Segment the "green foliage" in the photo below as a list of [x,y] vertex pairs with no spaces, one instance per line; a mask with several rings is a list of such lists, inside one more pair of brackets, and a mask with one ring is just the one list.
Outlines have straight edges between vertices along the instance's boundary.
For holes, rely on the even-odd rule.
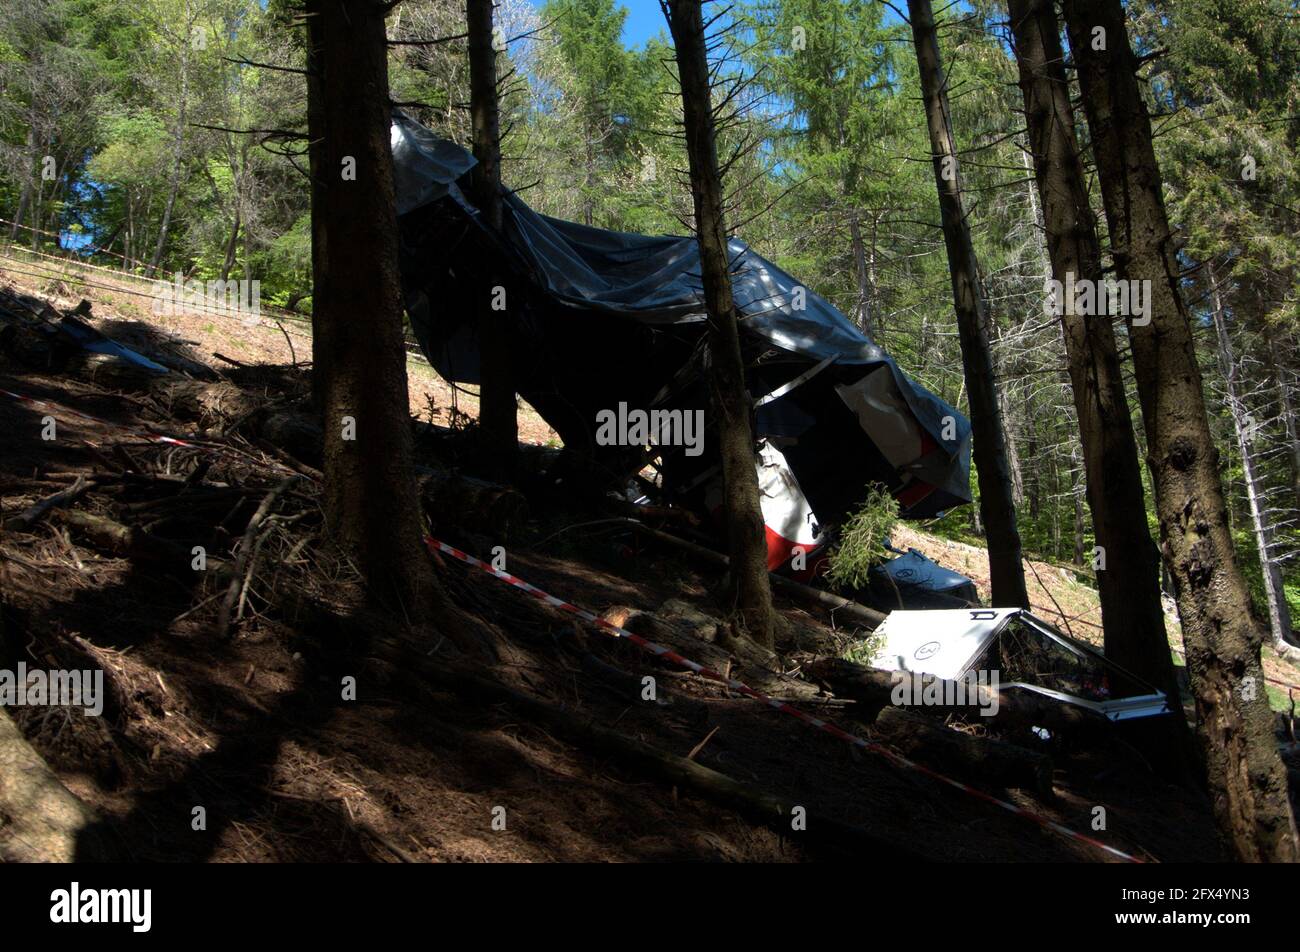
[[[552,39],[534,59],[533,102],[527,114],[533,156],[521,163],[520,178],[540,183],[528,200],[546,214],[621,231],[658,232],[681,229],[672,213],[678,202],[673,196],[670,171],[681,153],[661,133],[677,120],[671,76],[662,66],[672,53],[661,41],[651,40],[641,52],[624,48],[620,36],[627,13],[612,0],[550,0],[540,11],[541,21],[552,24]],[[554,162],[557,153],[566,156],[563,162]]]
[[106,115],[101,122],[103,144],[87,164],[87,171],[92,179],[106,186],[128,189],[160,187],[166,170],[166,153],[169,142],[168,132],[158,117],[143,109]]
[[292,291],[310,288],[311,268],[311,230],[310,215],[303,214],[288,231],[274,239],[266,252],[267,271],[276,277],[268,289],[264,285],[264,293],[268,294],[268,302],[281,307],[287,304],[288,296]]
[[859,665],[869,666],[884,643],[884,634],[873,632],[863,638],[851,642],[841,654],[843,659]]
[[867,586],[870,569],[887,557],[888,551],[885,546],[898,519],[899,508],[897,502],[885,487],[876,484],[871,486],[862,504],[845,519],[839,531],[839,539],[831,555],[827,578],[837,586],[845,588],[860,588]]
[[1267,618],[1260,547],[1251,519],[1238,438],[1226,401],[1225,368],[1215,352],[1211,314],[1218,308],[1234,355],[1235,387],[1257,429],[1250,444],[1271,558],[1281,560],[1286,595],[1296,619],[1293,593],[1300,582],[1300,526],[1296,526],[1287,412],[1281,396],[1295,391],[1300,355],[1300,144],[1300,33],[1290,0],[1156,0],[1136,17],[1140,45],[1167,51],[1153,62],[1151,85],[1154,107],[1176,113],[1157,142],[1170,213],[1185,239],[1184,257],[1188,265],[1187,296],[1197,319],[1209,328],[1204,365],[1212,429],[1221,448],[1238,560],[1261,616]]

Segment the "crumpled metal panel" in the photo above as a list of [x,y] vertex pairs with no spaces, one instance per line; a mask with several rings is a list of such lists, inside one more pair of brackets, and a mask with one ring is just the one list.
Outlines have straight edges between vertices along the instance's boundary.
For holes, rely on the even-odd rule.
[[950,680],[961,678],[1011,618],[1018,615],[1021,610],[1012,608],[892,611],[874,634],[882,640],[870,664],[883,670],[922,673]]
[[1020,689],[1092,711],[1115,722],[1161,715],[1172,711],[1165,694],[1105,658],[1103,654],[1091,646],[1069,638],[1029,612],[1018,608],[982,608],[946,610],[893,610],[874,634],[881,639],[870,665],[887,671],[920,673],[954,681],[977,674],[972,667],[994,640],[1016,622],[1101,672],[1109,672],[1140,688],[1139,693],[1120,697],[1090,698],[1026,680],[999,683],[999,690]]

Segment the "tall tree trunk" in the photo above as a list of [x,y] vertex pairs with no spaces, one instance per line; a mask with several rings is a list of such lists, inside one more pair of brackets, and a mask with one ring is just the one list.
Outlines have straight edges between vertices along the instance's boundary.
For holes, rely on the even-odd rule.
[[[1024,394],[1024,413],[1028,430],[1027,457],[1031,462],[1031,472],[1026,474],[1024,491],[1028,500],[1031,525],[1037,526],[1041,511],[1041,461],[1038,450],[1039,445],[1037,420],[1034,411],[1031,389],[1026,388]],[[1039,220],[1036,214],[1035,221]]]
[[882,339],[884,324],[884,315],[880,311],[875,295],[878,284],[876,261],[876,254],[878,239],[878,231],[879,213],[873,210],[871,222],[871,237],[867,253],[867,285],[872,294],[871,304],[877,307],[877,312],[873,317],[873,328],[875,335],[875,342],[883,346]]
[[40,248],[40,224],[42,217],[44,181],[41,172],[37,172],[33,182],[34,187],[32,191],[30,232],[31,236],[31,247],[33,252],[38,252]]
[[588,125],[586,137],[585,152],[584,175],[581,191],[581,222],[589,227],[593,226],[593,202],[591,196],[591,188],[594,175],[595,158],[594,153],[594,143],[597,134],[595,130]]
[[134,203],[128,188],[126,202],[126,234],[124,240],[124,266],[127,271],[134,271],[133,263],[134,241]]
[[685,132],[709,331],[711,404],[719,440],[724,482],[724,505],[731,574],[741,621],[747,634],[762,646],[773,647],[775,620],[769,584],[764,523],[762,517],[750,415],[752,402],[746,388],[737,317],[732,294],[727,237],[723,209],[724,196],[717,158],[709,72],[700,0],[662,0],[673,38],[681,86]]
[[[1060,505],[1054,504],[1051,509],[1052,519],[1052,557],[1056,560],[1060,559],[1062,531],[1061,530]],[[1059,457],[1054,451],[1051,455],[1052,462],[1051,471],[1051,493],[1053,499],[1059,499],[1061,487]]]
[[1083,500],[1083,493],[1079,492],[1077,471],[1072,470],[1072,496],[1074,515],[1074,539],[1073,560],[1074,564],[1082,566],[1084,562],[1085,536],[1085,526]]
[[459,614],[447,601],[422,544],[421,511],[413,475],[405,348],[397,263],[398,247],[390,136],[386,35],[382,7],[371,0],[307,0],[310,47],[309,114],[313,250],[313,371],[321,393],[324,434],[324,503],[328,531],[335,542],[357,562],[375,602],[418,623],[436,621],[440,629],[464,645]]
[[[493,310],[493,303],[500,298],[495,289],[504,286],[498,273],[492,271],[487,290],[477,305],[480,369],[480,400],[479,437],[487,469],[500,476],[511,473],[518,447],[517,406],[512,374],[509,308],[517,304],[506,290],[506,310]],[[467,0],[467,22],[473,151],[478,162],[471,175],[477,201],[490,227],[500,236],[503,224],[500,170],[499,115],[497,88],[496,51],[493,45],[493,0]]]
[[1008,470],[1011,482],[1011,495],[1013,506],[1022,507],[1025,501],[1025,487],[1023,471],[1017,445],[1016,432],[1012,424],[1012,409],[1009,395],[1005,387],[998,384],[998,380],[1010,379],[1015,372],[1007,367],[1011,363],[994,351],[990,342],[990,350],[993,360],[994,378],[1000,418],[1002,422],[1002,434]]
[[1279,358],[1275,349],[1268,348],[1268,357],[1278,391],[1280,411],[1286,436],[1292,496],[1296,510],[1300,513],[1300,427],[1297,423],[1297,416],[1290,385],[1282,362]]
[[1090,130],[1116,270],[1121,279],[1142,282],[1150,311],[1140,324],[1127,318],[1163,547],[1174,581],[1207,767],[1209,788],[1221,834],[1236,857],[1244,861],[1295,861],[1300,855],[1296,826],[1288,800],[1287,774],[1277,751],[1260,658],[1263,633],[1252,615],[1249,594],[1234,555],[1224,494],[1218,472],[1219,454],[1211,438],[1189,315],[1178,286],[1181,276],[1153,147],[1150,120],[1136,77],[1138,62],[1129,44],[1122,0],[1064,0],[1066,23]]
[[312,297],[312,359],[311,382],[313,406],[318,414],[323,414],[325,405],[325,368],[329,357],[324,346],[328,332],[322,325],[326,311],[317,308],[315,276],[324,273],[326,266],[325,252],[328,237],[324,231],[326,220],[324,214],[316,214],[315,209],[324,209],[328,200],[326,177],[337,178],[341,170],[327,168],[325,164],[327,156],[323,139],[328,125],[324,109],[326,98],[320,57],[325,38],[317,16],[310,15],[312,9],[319,9],[326,0],[321,0],[308,10],[306,25],[307,39],[305,53],[308,133],[309,139],[308,156],[312,215],[311,220],[311,249],[313,282]]
[[1228,330],[1222,294],[1214,264],[1207,264],[1207,276],[1211,284],[1212,313],[1216,334],[1218,362],[1225,381],[1227,401],[1243,469],[1243,476],[1252,530],[1256,543],[1274,647],[1281,655],[1300,655],[1288,642],[1291,635],[1291,618],[1283,587],[1280,567],[1270,554],[1272,531],[1264,509],[1254,443],[1256,434],[1249,414],[1240,396],[1239,369]]
[[241,226],[241,215],[239,205],[236,204],[233,226],[227,243],[221,271],[220,278],[223,283],[227,280],[236,260],[237,243]]
[[31,185],[30,181],[24,181],[22,187],[15,217],[11,224],[9,239],[11,243],[17,240],[18,234],[21,228],[21,222],[27,210],[31,195]]
[[987,330],[986,308],[976,258],[963,208],[955,145],[951,125],[945,76],[941,64],[931,0],[909,0],[908,7],[916,50],[953,293],[966,386],[968,390],[973,441],[972,450],[978,478],[981,509],[989,558],[993,605],[1029,607],[1001,412]]
[[62,249],[61,210],[58,205],[66,184],[67,159],[61,172],[56,171],[56,176],[50,196],[49,205],[50,209],[46,223],[46,231],[52,236],[56,252]]
[[858,213],[854,212],[850,214],[850,226],[851,248],[854,261],[857,293],[856,314],[860,327],[866,335],[874,340],[875,332],[872,324],[871,303],[871,286],[869,282],[865,244],[861,231],[861,225]]
[[[1085,467],[1087,499],[1097,544],[1104,559],[1097,572],[1107,657],[1178,699],[1179,695],[1160,602],[1159,552],[1150,535],[1138,453],[1111,317],[1077,314],[1073,302],[1059,301],[1060,316]],[[1051,0],[1010,0],[1009,10],[1036,182],[1040,198],[1052,275],[1063,287],[1077,281],[1100,282],[1103,276],[1100,244],[1076,137],[1058,20]]]
[[29,120],[25,149],[23,154],[26,159],[25,165],[26,173],[23,178],[19,202],[10,231],[10,242],[16,241],[22,221],[32,197],[32,182],[33,170],[37,164],[36,160],[35,135],[34,126]]
[[[180,61],[181,81],[179,93],[177,123],[173,146],[173,163],[169,181],[168,193],[156,246],[146,271],[147,276],[153,277],[161,262],[180,185],[184,152],[184,139],[187,114],[189,83],[189,56],[190,44],[188,34],[181,45]],[[187,22],[192,26],[194,21],[191,19]]]

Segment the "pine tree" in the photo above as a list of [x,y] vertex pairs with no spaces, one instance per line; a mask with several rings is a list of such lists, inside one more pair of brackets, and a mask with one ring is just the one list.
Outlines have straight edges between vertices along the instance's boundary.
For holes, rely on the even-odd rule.
[[358,564],[373,600],[417,624],[433,623],[465,648],[478,644],[442,590],[422,542],[421,511],[413,475],[405,351],[397,260],[397,232],[390,138],[386,38],[383,8],[370,0],[307,0],[312,81],[309,85],[313,238],[313,369],[319,388],[324,436],[324,506],[329,536]]
[[952,132],[946,80],[939,53],[937,32],[930,0],[909,0],[908,8],[920,74],[920,81],[930,138],[932,162],[942,218],[972,424],[972,451],[979,481],[981,511],[987,540],[993,605],[1029,607],[1024,578],[1021,547],[999,402],[988,335],[987,307],[963,202],[956,148]]
[[[479,436],[487,471],[504,476],[512,471],[518,448],[517,404],[511,369],[511,336],[510,307],[514,304],[510,291],[502,282],[498,271],[491,276],[481,300],[477,302],[480,370],[480,401]],[[466,0],[471,96],[470,105],[474,156],[478,161],[472,175],[479,206],[489,227],[501,236],[503,225],[500,166],[501,159],[495,38],[493,28],[493,0]],[[498,310],[497,303],[504,292],[505,310]]]
[[1240,861],[1293,861],[1300,857],[1300,844],[1288,799],[1287,775],[1277,752],[1260,659],[1262,632],[1252,615],[1249,594],[1235,558],[1225,499],[1218,471],[1219,454],[1210,433],[1188,310],[1180,292],[1181,271],[1163,198],[1161,177],[1153,147],[1150,118],[1137,81],[1138,62],[1129,43],[1121,0],[1066,0],[1064,9],[1071,50],[1077,68],[1110,235],[1111,252],[1119,279],[1139,282],[1149,296],[1149,314],[1126,316],[1145,430],[1165,561],[1173,575],[1216,819],[1225,842]]
[[737,314],[732,293],[722,182],[719,170],[705,31],[700,0],[661,0],[673,37],[678,68],[708,324],[710,403],[722,461],[727,546],[730,558],[730,573],[740,619],[745,633],[760,645],[772,649],[775,639],[775,618],[768,575],[764,524],[760,505],[751,415],[752,402],[745,383]]
[[[1086,473],[1086,495],[1099,550],[1094,563],[1102,611],[1106,657],[1166,692],[1177,711],[1179,694],[1166,635],[1159,583],[1159,553],[1149,533],[1139,460],[1111,316],[1079,313],[1072,301],[1056,300],[1054,312],[1060,316]],[[1037,187],[1039,191],[1052,273],[1062,292],[1078,283],[1100,288],[1103,277],[1101,250],[1076,137],[1058,22],[1052,0],[1010,0],[1009,11]]]

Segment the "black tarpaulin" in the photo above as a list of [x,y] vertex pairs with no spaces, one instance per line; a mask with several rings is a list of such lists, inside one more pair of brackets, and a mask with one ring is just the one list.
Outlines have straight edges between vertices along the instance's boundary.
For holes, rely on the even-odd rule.
[[[505,192],[504,236],[491,234],[462,185],[475,160],[469,153],[398,112],[391,127],[402,251],[401,270],[408,313],[423,350],[440,373],[455,382],[479,383],[475,309],[499,286],[507,296],[517,389],[570,446],[580,448],[612,473],[627,471],[628,449],[596,445],[596,413],[618,407],[705,410],[707,419],[705,317],[697,243],[692,237],[648,236],[599,229],[539,215],[511,192]],[[969,422],[952,407],[907,377],[889,356],[828,302],[734,237],[730,242],[732,277],[750,391],[756,401],[757,436],[780,448],[820,519],[833,522],[860,500],[871,481],[887,484],[908,517],[927,517],[969,500]],[[690,458],[665,446],[661,465],[667,493],[688,497],[706,483],[717,454]]]

